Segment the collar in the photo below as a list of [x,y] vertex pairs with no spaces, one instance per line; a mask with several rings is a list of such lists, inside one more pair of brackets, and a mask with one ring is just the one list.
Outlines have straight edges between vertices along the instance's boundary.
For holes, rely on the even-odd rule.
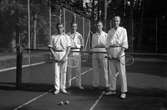
[[78,34],[78,32],[73,32],[75,33],[71,33],[71,35],[76,34]]
[[99,32],[101,33],[97,32],[96,31],[96,35],[99,35],[97,36],[102,35],[103,35],[104,31]]

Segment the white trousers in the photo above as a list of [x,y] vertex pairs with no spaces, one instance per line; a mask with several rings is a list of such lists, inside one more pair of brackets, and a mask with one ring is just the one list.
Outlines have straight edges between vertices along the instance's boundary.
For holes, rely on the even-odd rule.
[[104,54],[93,54],[93,76],[92,85],[95,87],[102,86],[101,84],[100,86],[100,82],[102,82],[99,80],[103,80],[105,84],[104,86],[103,84],[103,86],[108,87],[109,86],[108,77],[108,72],[107,63],[107,59],[103,57],[107,56]]
[[[63,90],[66,89],[66,79],[67,65],[67,59],[66,62],[62,63],[64,64],[56,63],[54,64],[55,68],[55,73],[54,71],[55,75],[54,73],[55,77],[55,81],[54,88],[57,90],[61,90],[59,89]],[[61,58],[62,60],[62,58],[65,54],[65,52],[58,52],[56,53],[55,51],[55,54],[56,58],[60,60]]]
[[81,72],[81,55],[77,54],[73,54],[72,56],[69,56],[75,58],[77,61],[78,59],[79,65],[77,67],[73,68],[68,68],[68,82],[69,86],[71,86],[72,76],[75,77],[75,82],[76,86],[81,87],[82,83]]
[[[121,84],[121,92],[127,92],[127,83],[126,70],[125,65],[121,64],[120,62],[114,61],[109,61],[109,89],[115,91],[116,89],[116,84],[117,76],[121,77],[120,78]],[[121,60],[121,62],[125,62],[125,57],[122,57]]]

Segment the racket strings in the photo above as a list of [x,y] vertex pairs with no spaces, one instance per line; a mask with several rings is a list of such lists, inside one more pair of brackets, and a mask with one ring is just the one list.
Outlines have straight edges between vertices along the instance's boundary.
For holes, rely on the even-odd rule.
[[125,64],[128,65],[132,65],[134,62],[134,57],[130,55],[126,55],[128,56],[125,56]]
[[80,62],[79,61],[78,59],[72,56],[69,56],[68,58],[68,62],[67,66],[70,68],[74,68],[78,67]]
[[124,65],[128,65],[126,66],[131,65],[134,63],[134,57],[130,55],[124,55],[119,58],[111,58],[107,56],[104,57],[107,58],[109,61],[114,62],[119,62]]

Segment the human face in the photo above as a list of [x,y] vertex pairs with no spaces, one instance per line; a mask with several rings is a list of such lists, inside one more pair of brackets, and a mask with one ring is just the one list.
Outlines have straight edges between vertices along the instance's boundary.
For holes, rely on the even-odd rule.
[[58,24],[58,30],[59,34],[62,34],[64,31],[64,27],[61,23],[59,26]]
[[72,31],[75,32],[77,31],[77,24],[72,24]]
[[97,28],[99,32],[101,32],[103,27],[103,24],[100,22],[97,23]]
[[120,17],[116,16],[115,18],[114,16],[113,22],[114,28],[118,28],[120,24]]

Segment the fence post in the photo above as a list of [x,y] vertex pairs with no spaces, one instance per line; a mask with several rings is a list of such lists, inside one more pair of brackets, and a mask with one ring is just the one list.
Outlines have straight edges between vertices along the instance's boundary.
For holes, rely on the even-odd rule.
[[33,23],[34,21],[34,28],[33,26],[34,31],[33,35],[34,33],[33,44],[33,49],[36,49],[37,47],[36,43],[38,42],[36,42],[37,38],[37,15],[38,17],[37,13],[35,13]]
[[51,0],[48,1],[49,9],[49,44],[51,44],[52,31],[52,11],[51,4]]
[[84,26],[85,28],[84,22],[85,24],[84,19],[84,17],[82,17],[83,29],[83,38],[85,38],[85,31]]
[[66,32],[66,25],[65,18],[66,20],[65,15],[65,11],[66,11],[64,7],[63,9],[63,18],[64,28],[64,32]]
[[107,15],[108,11],[107,13],[108,5],[107,0],[105,0],[104,3],[104,29],[106,32],[107,29],[107,25],[106,27],[107,21]]
[[158,17],[156,15],[155,20],[155,27],[156,33],[155,38],[156,36],[155,41],[155,51],[157,54],[158,50]]

